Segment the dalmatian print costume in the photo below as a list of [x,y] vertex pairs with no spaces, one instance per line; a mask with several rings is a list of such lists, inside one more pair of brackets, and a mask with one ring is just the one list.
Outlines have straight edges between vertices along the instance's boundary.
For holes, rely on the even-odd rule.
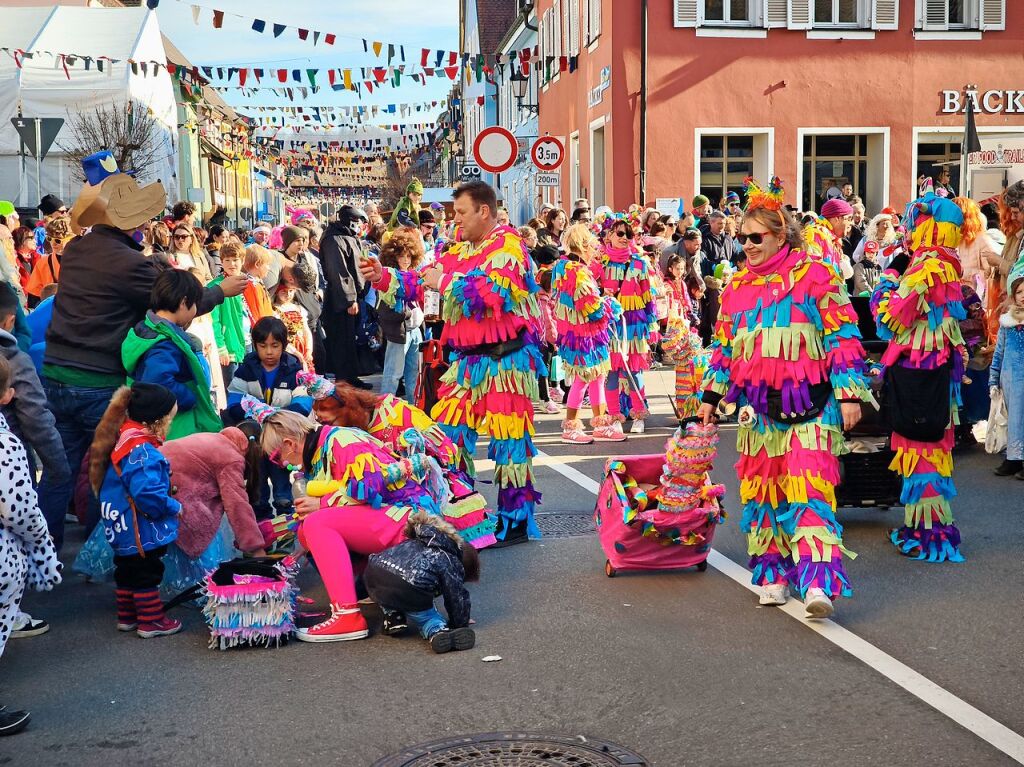
[[36,492],[32,485],[25,448],[0,414],[0,655],[2,655],[7,641],[19,615],[19,607],[26,584],[37,590],[50,590],[61,581],[60,564],[44,519],[38,507]]

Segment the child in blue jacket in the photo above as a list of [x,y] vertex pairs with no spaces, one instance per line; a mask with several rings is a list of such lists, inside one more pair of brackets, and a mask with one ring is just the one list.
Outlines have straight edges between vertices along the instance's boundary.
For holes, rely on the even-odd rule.
[[89,472],[90,485],[99,498],[106,537],[114,551],[114,575],[117,604],[117,627],[119,631],[135,631],[143,639],[178,633],[181,623],[165,616],[159,593],[164,567],[162,560],[169,544],[177,539],[180,504],[173,497],[169,462],[159,451],[178,410],[172,391],[160,385],[138,382],[115,393],[96,431],[92,445]]

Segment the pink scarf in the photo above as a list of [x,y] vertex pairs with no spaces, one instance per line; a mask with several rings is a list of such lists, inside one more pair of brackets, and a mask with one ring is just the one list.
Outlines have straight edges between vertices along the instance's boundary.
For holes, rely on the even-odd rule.
[[788,244],[783,247],[774,255],[756,266],[750,262],[749,257],[746,263],[746,268],[755,275],[764,276],[779,273],[782,266],[788,259],[791,253],[790,247]]
[[603,251],[611,260],[621,263],[627,262],[632,255],[632,250],[628,247],[620,248],[616,248],[609,245],[605,245]]

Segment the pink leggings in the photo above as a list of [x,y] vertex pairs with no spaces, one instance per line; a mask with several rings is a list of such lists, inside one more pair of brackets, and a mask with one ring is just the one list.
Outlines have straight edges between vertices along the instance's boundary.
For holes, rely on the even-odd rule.
[[589,391],[590,405],[595,413],[605,405],[605,378],[602,376],[592,381],[586,382],[578,377],[573,380],[566,401],[567,408],[578,410],[583,400],[585,391]]
[[341,605],[353,605],[357,604],[352,561],[352,554],[367,555],[379,552],[402,541],[405,517],[396,521],[386,514],[392,507],[373,508],[365,505],[324,508],[308,516],[299,528],[298,535],[300,541],[312,554],[320,573],[332,604]]

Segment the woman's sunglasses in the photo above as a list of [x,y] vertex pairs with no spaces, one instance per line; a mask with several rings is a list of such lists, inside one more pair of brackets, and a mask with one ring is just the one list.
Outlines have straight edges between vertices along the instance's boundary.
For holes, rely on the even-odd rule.
[[619,237],[625,238],[628,236],[625,230],[614,230],[613,233],[614,236]]
[[176,240],[186,240],[190,239],[190,235],[184,234],[176,234],[172,237]]
[[745,245],[748,241],[755,245],[762,245],[764,238],[768,233],[763,233],[757,232],[748,234],[741,233],[736,236],[741,245]]

